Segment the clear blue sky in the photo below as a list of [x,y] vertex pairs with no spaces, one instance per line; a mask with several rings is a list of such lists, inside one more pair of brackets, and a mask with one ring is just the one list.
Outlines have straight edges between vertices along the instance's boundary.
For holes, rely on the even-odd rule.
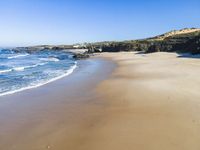
[[121,0],[0,0],[0,46],[18,46],[44,44],[69,44],[79,42],[88,42],[110,40],[120,40],[135,39],[153,36],[173,29],[179,29],[187,27],[200,27],[200,0]]

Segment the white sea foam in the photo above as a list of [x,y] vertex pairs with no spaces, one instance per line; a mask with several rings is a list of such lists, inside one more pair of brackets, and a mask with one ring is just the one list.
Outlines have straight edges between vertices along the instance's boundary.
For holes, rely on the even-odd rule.
[[21,88],[16,90],[10,91],[4,93],[0,93],[0,96],[4,96],[7,95],[12,94],[26,90],[39,87],[47,84],[62,78],[67,76],[71,74],[75,70],[77,66],[77,62],[75,62],[75,65],[71,66],[65,73],[57,77],[51,79],[47,81],[40,82],[39,84],[31,85],[30,85],[26,87]]
[[28,68],[33,68],[38,66],[42,66],[48,63],[45,63],[47,62],[43,63],[40,63],[33,65],[25,67]]
[[9,73],[7,72],[16,71],[24,71],[24,69],[33,68],[39,66],[41,66],[46,64],[48,63],[38,63],[38,64],[27,66],[15,67],[11,69],[4,70],[0,70],[0,74]]
[[26,68],[24,67],[16,67],[11,70],[20,71],[22,71]]
[[45,61],[52,61],[56,62],[61,61],[59,59],[52,57],[48,57],[50,58],[40,58],[40,60]]
[[0,74],[5,73],[12,71],[12,69],[9,69],[5,70],[0,70]]
[[20,69],[21,68],[23,72],[24,69],[33,68],[38,66],[42,66],[48,63],[39,63],[37,64],[28,66],[20,67],[16,67],[19,68],[19,70],[14,69],[14,70],[18,71],[22,71]]
[[28,56],[30,54],[18,54],[20,55],[9,56],[8,59],[12,59],[22,57]]

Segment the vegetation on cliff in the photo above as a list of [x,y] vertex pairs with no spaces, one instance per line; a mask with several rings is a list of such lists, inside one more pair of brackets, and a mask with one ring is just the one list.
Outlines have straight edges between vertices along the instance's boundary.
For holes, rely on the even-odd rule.
[[154,37],[140,40],[136,40],[119,42],[107,42],[91,43],[86,46],[89,50],[89,52],[109,52],[130,51],[143,51],[147,53],[154,52],[164,51],[165,52],[189,52],[193,54],[199,54],[200,52],[200,29],[194,28],[187,28],[180,30],[176,30]]
[[[56,46],[52,45],[45,45],[26,47],[19,47],[14,49],[14,50],[19,51],[26,50],[24,51],[33,52],[38,51],[46,49],[53,50],[62,50],[69,51],[75,54],[75,58],[86,58],[88,57],[88,53],[101,52],[110,52],[131,51],[143,51],[147,53],[163,51],[164,52],[175,52],[186,53],[186,52],[194,54],[200,54],[200,29],[196,28],[184,28],[186,29],[179,30],[175,30],[168,32],[164,34],[149,38],[139,40],[135,40],[116,42],[115,41],[90,43],[79,44],[69,45],[60,45]],[[87,52],[81,53],[75,51],[75,49],[87,49]],[[74,52],[70,50],[72,50],[73,48]]]

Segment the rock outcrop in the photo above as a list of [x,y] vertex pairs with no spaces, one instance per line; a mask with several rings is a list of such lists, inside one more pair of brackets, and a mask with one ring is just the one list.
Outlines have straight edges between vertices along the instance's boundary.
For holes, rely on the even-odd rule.
[[175,52],[173,51],[180,52],[189,52],[193,54],[199,54],[200,52],[200,29],[194,28],[187,28],[180,30],[176,30],[154,37],[140,40],[136,40],[119,42],[105,42],[89,44],[88,45],[89,52],[101,52],[97,50],[100,48],[102,52],[109,52],[130,51],[144,51],[147,53],[162,51],[169,52]]
[[87,55],[91,53],[108,52],[133,51],[143,51],[147,53],[163,51],[166,52],[188,52],[194,54],[200,54],[200,29],[196,28],[184,28],[186,29],[178,30],[174,30],[161,35],[149,38],[139,40],[135,40],[118,42],[113,41],[109,42],[86,43],[82,44],[68,45],[61,45],[55,46],[49,45],[45,45],[26,47],[20,47],[13,49],[16,51],[27,51],[30,53],[37,51],[49,49],[47,50],[62,50],[69,51],[73,53],[77,51],[74,50],[80,49],[84,49],[84,53],[80,52],[76,53],[75,54],[74,58],[80,59],[81,58],[86,58],[90,55]]

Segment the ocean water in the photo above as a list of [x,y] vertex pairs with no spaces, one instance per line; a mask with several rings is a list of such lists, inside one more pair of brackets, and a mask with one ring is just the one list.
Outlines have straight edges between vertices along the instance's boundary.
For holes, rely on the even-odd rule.
[[25,52],[17,53],[9,49],[0,49],[0,96],[6,95],[32,88],[38,87],[61,78],[70,74],[71,74],[76,67],[77,66],[77,62],[73,59],[72,54],[61,51],[45,50],[33,53],[30,54]]

